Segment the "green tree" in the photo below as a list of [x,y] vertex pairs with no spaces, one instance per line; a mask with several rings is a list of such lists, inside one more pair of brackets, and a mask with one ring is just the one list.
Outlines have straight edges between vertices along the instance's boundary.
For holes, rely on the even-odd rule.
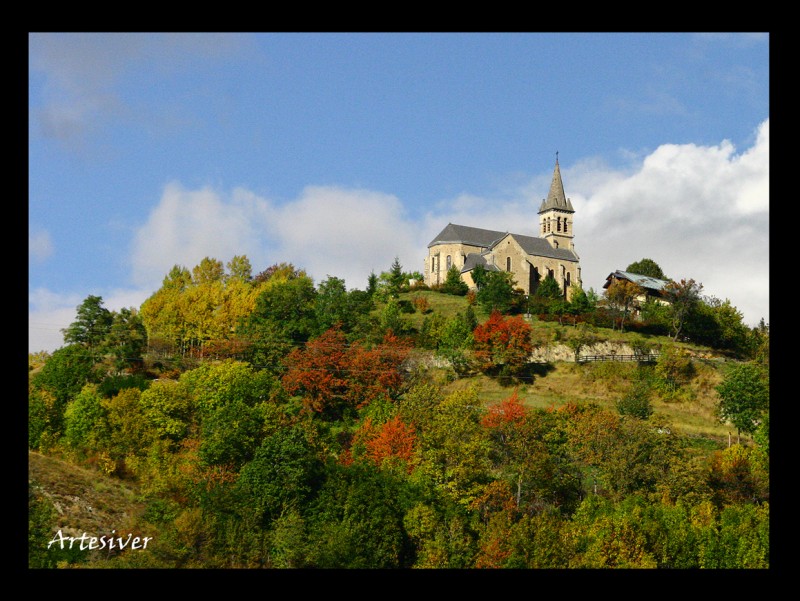
[[497,311],[501,313],[507,313],[512,305],[514,290],[513,272],[497,271],[487,271],[485,275],[483,285],[478,289],[477,296],[477,301],[488,312]]
[[536,314],[550,314],[552,311],[552,306],[555,302],[563,300],[564,296],[561,289],[552,274],[549,273],[540,283],[533,294],[530,299],[530,312]]
[[683,350],[669,344],[662,347],[655,367],[655,373],[657,380],[656,384],[662,391],[670,394],[675,392],[688,383],[696,372],[690,356]]
[[[596,301],[594,302],[583,288],[573,283],[567,310],[569,313],[576,317],[593,313],[596,307]],[[575,318],[575,325],[577,326],[578,320]]]
[[408,282],[398,257],[395,257],[388,273],[388,278],[387,278],[390,294],[395,295],[402,291],[407,287]]
[[255,370],[249,363],[228,359],[215,364],[205,363],[195,369],[183,373],[179,381],[187,387],[194,398],[202,419],[213,412],[216,408],[235,401],[239,401],[249,406],[253,406],[268,399],[275,382],[270,374]]
[[415,479],[434,488],[440,495],[466,508],[477,498],[490,479],[490,442],[486,431],[480,424],[485,411],[479,399],[475,387],[454,392],[444,398],[435,408],[430,407],[426,410],[425,405],[438,397],[429,398],[423,391],[418,390],[418,410],[422,410],[422,415],[430,414],[430,420],[425,423],[414,422],[418,437],[419,463],[413,474]]
[[138,388],[126,388],[110,399],[103,399],[101,403],[106,415],[109,435],[109,446],[108,450],[112,458],[116,460],[125,458],[129,456],[144,456],[155,437],[155,433],[148,422],[144,409],[140,401],[142,393]]
[[359,462],[347,467],[335,465],[328,466],[326,479],[317,498],[309,509],[310,565],[320,568],[356,569],[384,569],[409,567],[412,556],[409,540],[402,521],[409,505],[409,495],[405,482],[391,471],[382,470],[368,462]]
[[317,326],[317,335],[337,325],[345,332],[352,331],[361,317],[367,313],[372,304],[362,299],[363,291],[356,295],[348,291],[345,285],[345,280],[333,276],[329,276],[317,286],[315,305],[315,310]]
[[157,438],[170,441],[174,444],[179,442],[189,435],[194,424],[194,416],[196,403],[188,385],[185,381],[166,380],[159,380],[152,383],[149,388],[141,393],[140,403],[144,416],[153,432]]
[[77,319],[62,331],[65,343],[70,344],[81,344],[93,351],[97,350],[110,332],[113,320],[112,313],[103,306],[103,299],[99,296],[89,295],[77,308]]
[[28,569],[50,569],[58,567],[58,546],[48,546],[48,542],[52,540],[57,530],[57,512],[53,504],[41,491],[38,485],[34,482],[29,482],[28,487]]
[[769,408],[769,373],[767,369],[755,363],[750,362],[732,366],[725,375],[723,381],[715,388],[720,397],[717,410],[720,419],[723,423],[727,421],[733,424],[739,433],[754,434]]
[[65,412],[65,439],[68,445],[73,449],[85,451],[100,449],[101,430],[105,417],[105,411],[102,405],[102,396],[99,392],[96,384],[87,384],[75,398],[67,404]]
[[282,514],[291,509],[303,507],[309,500],[320,475],[322,466],[318,459],[314,448],[309,442],[303,430],[298,427],[287,427],[278,429],[264,438],[255,453],[254,458],[243,466],[235,485],[242,498],[241,512],[252,512],[263,526],[267,526]]
[[641,419],[646,420],[652,415],[653,411],[652,404],[650,399],[651,393],[651,388],[649,382],[643,379],[639,379],[633,383],[630,390],[621,398],[617,401],[616,406],[620,415],[627,415]]
[[248,282],[252,280],[252,267],[248,258],[244,254],[235,256],[228,262],[227,267],[229,273],[228,278],[237,278],[245,282]]
[[486,283],[486,278],[488,271],[483,265],[479,264],[473,268],[472,273],[472,278],[475,285],[479,291]]
[[645,276],[657,279],[665,280],[669,279],[664,274],[659,265],[651,259],[647,258],[644,258],[639,261],[630,264],[625,270],[626,272]]
[[585,348],[594,345],[598,340],[597,332],[594,327],[585,323],[577,324],[574,332],[566,339],[565,344],[573,351],[576,364],[579,359],[581,351]]
[[460,270],[453,264],[447,271],[445,282],[440,289],[442,293],[460,296],[464,296],[469,291],[469,287],[461,278]]
[[260,411],[236,399],[216,408],[203,420],[200,450],[201,460],[208,465],[223,465],[237,469],[252,459],[262,439],[263,420]]
[[470,352],[473,347],[474,341],[473,331],[477,326],[473,310],[469,305],[464,313],[460,312],[444,322],[437,348],[437,354],[450,361],[457,374],[465,373],[470,368]]
[[683,279],[679,282],[671,281],[664,287],[663,292],[665,299],[669,301],[673,335],[673,340],[677,341],[679,336],[686,321],[695,307],[700,301],[700,295],[703,288],[702,284],[697,283],[692,279]]
[[118,313],[114,313],[112,323],[105,342],[106,348],[114,358],[115,368],[119,371],[126,369],[141,369],[143,362],[143,355],[147,347],[147,332],[140,314],[135,307],[122,308]]
[[73,344],[57,349],[47,361],[40,371],[33,376],[31,382],[33,387],[46,391],[52,396],[52,404],[48,403],[44,420],[47,425],[44,430],[55,436],[60,436],[63,432],[63,418],[67,403],[81,391],[85,384],[97,382],[98,378],[94,366],[94,360],[89,350],[81,344]]
[[377,274],[376,275],[373,270],[368,277],[368,282],[367,286],[366,291],[368,295],[373,296],[378,288],[379,282],[379,278]]

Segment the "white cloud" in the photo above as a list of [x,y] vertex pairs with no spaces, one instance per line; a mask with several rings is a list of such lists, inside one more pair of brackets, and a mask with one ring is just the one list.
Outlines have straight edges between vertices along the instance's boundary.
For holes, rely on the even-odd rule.
[[365,288],[369,273],[388,270],[396,255],[407,271],[421,270],[427,241],[419,237],[415,228],[403,215],[401,202],[395,197],[377,192],[329,187],[309,187],[296,199],[280,206],[245,189],[236,189],[229,195],[207,188],[193,191],[174,183],[167,186],[157,207],[152,211],[146,224],[136,232],[132,254],[133,281],[139,286],[157,289],[170,269],[177,264],[191,269],[207,256],[227,263],[234,255],[247,255],[255,274],[274,263],[287,262],[305,270],[318,282],[329,276],[342,277],[350,288]]

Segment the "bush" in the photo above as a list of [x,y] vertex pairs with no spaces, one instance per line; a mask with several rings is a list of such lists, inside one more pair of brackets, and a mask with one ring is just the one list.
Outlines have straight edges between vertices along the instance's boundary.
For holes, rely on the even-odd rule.
[[620,415],[626,415],[645,420],[651,416],[653,412],[652,406],[650,400],[650,388],[648,382],[641,380],[634,383],[630,391],[623,397],[617,401],[616,407]]

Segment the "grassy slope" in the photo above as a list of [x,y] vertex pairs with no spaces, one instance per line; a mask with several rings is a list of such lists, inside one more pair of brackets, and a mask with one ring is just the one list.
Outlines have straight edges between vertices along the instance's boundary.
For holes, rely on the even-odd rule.
[[[630,385],[628,376],[635,367],[634,363],[594,364],[555,363],[536,370],[530,378],[508,385],[501,385],[498,381],[482,375],[458,379],[446,384],[447,389],[454,390],[474,385],[478,387],[482,400],[487,403],[498,402],[510,396],[516,388],[519,398],[528,406],[538,408],[560,407],[568,402],[583,403],[593,402],[609,410],[616,410],[615,404],[627,391]],[[694,361],[696,375],[680,394],[667,398],[657,395],[651,399],[656,417],[680,434],[713,440],[721,444],[726,441],[730,428],[717,422],[714,413],[717,397],[714,387],[722,380],[722,371],[725,361],[706,348],[678,342],[676,345],[701,358]],[[431,312],[427,314],[439,313],[448,318],[467,308],[466,298],[425,291],[417,291],[401,295],[405,300],[420,296],[427,298]],[[569,338],[573,326],[532,319],[534,344],[542,344],[560,338]],[[631,334],[599,328],[598,333],[604,340],[620,342],[630,340]],[[658,345],[674,344],[668,337],[640,336],[650,342]],[[416,328],[420,327],[425,316],[418,312],[406,316]],[[480,322],[487,318],[486,312],[476,310]]]

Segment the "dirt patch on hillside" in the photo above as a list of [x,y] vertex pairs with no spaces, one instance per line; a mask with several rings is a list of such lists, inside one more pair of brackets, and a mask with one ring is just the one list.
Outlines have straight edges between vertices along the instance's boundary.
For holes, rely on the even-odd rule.
[[133,526],[135,516],[140,515],[144,505],[138,502],[135,486],[117,479],[106,477],[96,471],[78,466],[62,460],[30,451],[29,456],[29,483],[52,502],[58,515],[55,531],[60,529],[65,536],[80,537],[84,532],[89,536],[109,535],[113,530],[119,535]]

